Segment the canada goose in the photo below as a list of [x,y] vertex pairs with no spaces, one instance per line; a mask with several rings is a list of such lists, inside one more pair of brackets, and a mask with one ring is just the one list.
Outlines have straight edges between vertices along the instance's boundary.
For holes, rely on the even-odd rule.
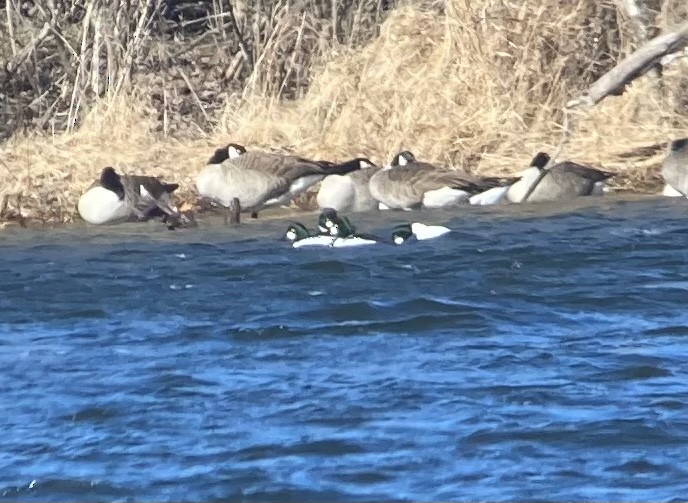
[[470,196],[480,193],[488,189],[515,182],[516,178],[502,178],[492,177],[478,178],[457,170],[441,167],[437,167],[431,164],[417,161],[414,155],[408,151],[403,151],[395,156],[390,166],[380,170],[371,177],[369,186],[372,196],[386,207],[397,209],[409,209],[421,207],[437,208],[455,205],[469,200]]
[[[548,173],[541,179],[528,198],[528,202],[535,202],[565,200],[581,196],[598,195],[604,192],[604,182],[615,175],[615,173],[600,170],[570,161],[564,161],[549,168]],[[507,198],[510,202],[517,203],[521,202],[530,187],[538,178],[551,158],[547,153],[539,152],[532,160],[529,168],[521,173],[521,179],[512,185],[507,192]]]
[[688,137],[671,141],[664,161],[661,173],[665,181],[665,186],[663,191],[663,195],[671,197],[688,197]]
[[427,240],[436,238],[451,232],[449,228],[439,225],[428,225],[417,222],[397,225],[392,232],[392,239],[395,244],[402,244],[412,238],[419,240]]
[[316,199],[319,209],[332,208],[338,211],[359,212],[372,210],[377,208],[378,204],[370,193],[369,184],[370,179],[379,168],[371,162],[361,159],[361,169],[345,175],[329,175],[322,180]]
[[196,185],[201,196],[225,207],[229,206],[234,198],[239,199],[241,211],[255,213],[262,208],[284,204],[330,174],[345,174],[358,170],[367,160],[358,158],[339,164],[322,161],[314,161],[296,156],[261,152],[247,152],[243,145],[231,144],[223,148],[217,149],[197,178]]
[[106,167],[102,170],[100,178],[93,183],[79,199],[77,208],[80,215],[84,220],[92,224],[113,223],[130,219],[135,217],[142,221],[154,216],[154,212],[160,212],[164,215],[171,216],[177,216],[179,212],[171,200],[171,194],[178,188],[178,184],[163,183],[157,178],[149,176],[125,175],[120,175],[111,167]]

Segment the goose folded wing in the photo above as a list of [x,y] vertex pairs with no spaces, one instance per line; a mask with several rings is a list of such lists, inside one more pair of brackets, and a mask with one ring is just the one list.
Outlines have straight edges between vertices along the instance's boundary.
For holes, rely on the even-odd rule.
[[614,172],[605,171],[568,161],[555,165],[552,169],[559,169],[563,172],[567,173],[571,173],[594,182],[602,182],[616,175]]
[[446,169],[447,170],[420,170],[417,176],[417,184],[424,192],[434,190],[445,187],[462,190],[468,193],[480,192],[484,188],[480,181],[463,172]]

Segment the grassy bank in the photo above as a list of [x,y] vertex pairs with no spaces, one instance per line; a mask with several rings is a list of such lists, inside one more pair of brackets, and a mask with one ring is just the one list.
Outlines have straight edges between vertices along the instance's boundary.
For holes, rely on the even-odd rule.
[[[16,131],[0,145],[0,199],[4,221],[15,219],[18,213],[29,219],[68,222],[76,218],[76,199],[107,164],[121,171],[158,175],[180,184],[179,200],[194,204],[194,177],[215,147],[230,142],[338,160],[362,154],[381,164],[402,148],[411,149],[424,159],[463,167],[475,173],[506,174],[520,171],[537,149],[553,149],[560,137],[561,108],[636,46],[633,23],[617,10],[616,3],[591,0],[531,0],[513,6],[505,2],[448,0],[420,5],[401,5],[383,12],[368,9],[368,24],[376,19],[381,25],[364,37],[354,37],[355,21],[340,29],[339,37],[331,38],[323,23],[315,29],[305,15],[285,15],[273,41],[264,43],[240,86],[216,81],[215,95],[208,99],[192,81],[183,99],[192,113],[184,115],[160,105],[159,94],[171,97],[174,91],[151,87],[150,79],[134,79],[116,92],[105,90],[84,103],[76,121],[56,129],[28,127]],[[648,74],[634,83],[623,96],[608,98],[594,109],[577,117],[577,129],[563,156],[620,173],[614,185],[622,190],[655,191],[666,140],[688,133],[688,64],[684,57],[664,68],[661,80]],[[669,29],[688,15],[681,0],[666,0],[648,19],[659,29]],[[280,32],[297,48],[307,39],[309,58],[292,62],[278,42]]]

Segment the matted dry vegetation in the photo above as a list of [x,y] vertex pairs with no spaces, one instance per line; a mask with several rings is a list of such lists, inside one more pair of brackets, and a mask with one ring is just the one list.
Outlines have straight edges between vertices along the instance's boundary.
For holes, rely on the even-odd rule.
[[[560,137],[561,108],[636,46],[634,23],[623,15],[616,3],[593,0],[528,0],[513,3],[505,0],[447,0],[433,3],[402,4],[390,10],[363,2],[351,5],[344,22],[328,13],[313,13],[311,2],[296,4],[270,21],[272,38],[244,40],[245,48],[216,45],[215,51],[226,51],[229,68],[246,53],[242,78],[236,72],[232,82],[216,79],[203,95],[203,74],[186,73],[186,107],[196,111],[185,114],[169,106],[175,94],[168,79],[154,86],[149,72],[133,66],[131,79],[115,93],[106,87],[84,102],[77,117],[54,133],[33,127],[16,132],[0,146],[0,195],[4,219],[15,218],[19,210],[27,218],[66,222],[76,219],[76,199],[107,164],[121,171],[158,175],[181,184],[180,199],[194,203],[194,177],[214,148],[229,141],[336,160],[364,154],[380,164],[401,148],[411,149],[421,158],[465,168],[476,173],[506,174],[520,171],[538,149],[553,149]],[[630,86],[625,95],[608,99],[578,117],[576,130],[563,156],[619,172],[616,187],[641,191],[655,190],[666,140],[688,133],[688,65],[683,58],[664,68],[662,79],[647,74]],[[648,23],[664,31],[688,17],[684,0],[667,0],[646,6]],[[381,22],[378,36],[373,36],[373,22]],[[334,39],[327,22],[340,28]],[[212,98],[212,106],[201,106]]]

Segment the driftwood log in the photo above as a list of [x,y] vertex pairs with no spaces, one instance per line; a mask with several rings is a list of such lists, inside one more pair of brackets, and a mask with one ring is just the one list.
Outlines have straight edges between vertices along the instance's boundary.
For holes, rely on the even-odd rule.
[[679,28],[674,31],[654,38],[643,45],[592,84],[583,97],[568,103],[567,108],[581,105],[591,107],[610,95],[622,95],[627,85],[654,67],[664,56],[681,50],[688,45],[688,22],[684,22]]
[[666,56],[682,50],[688,46],[688,22],[685,22],[673,31],[653,38],[632,53],[592,84],[582,96],[568,102],[564,108],[564,120],[562,136],[555,152],[548,163],[531,185],[520,202],[525,203],[539,183],[547,174],[550,168],[554,166],[557,159],[571,135],[570,112],[575,108],[579,107],[590,108],[611,95],[623,95],[627,85],[653,68]]

